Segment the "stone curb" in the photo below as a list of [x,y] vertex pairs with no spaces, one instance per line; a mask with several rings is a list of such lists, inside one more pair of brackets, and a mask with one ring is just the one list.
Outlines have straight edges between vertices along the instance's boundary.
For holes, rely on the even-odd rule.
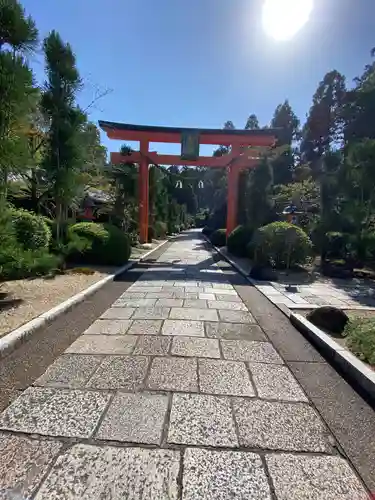
[[146,258],[155,251],[164,245],[169,240],[165,240],[139,258],[132,261],[121,267],[114,273],[102,279],[58,305],[5,335],[4,337],[0,338],[0,360],[7,356],[30,338],[31,335],[42,327],[48,324],[61,315],[67,312],[87,298],[108,283],[114,280],[119,275],[125,272]]
[[335,367],[339,368],[342,373],[346,376],[348,380],[361,389],[367,396],[374,405],[375,401],[375,373],[369,367],[356,357],[347,349],[336,342],[328,335],[314,325],[301,315],[293,313],[290,313],[290,319],[291,323],[314,345],[318,348],[331,363]]
[[267,297],[251,278],[247,276],[245,270],[226,255],[217,247],[213,245],[205,235],[203,235],[205,239],[216,251],[254,286],[258,289],[257,290],[290,319],[291,323],[314,345],[319,348],[320,352],[329,360],[332,365],[346,375],[350,382],[361,389],[371,401],[375,405],[375,373],[343,346],[334,341],[331,337],[318,328],[301,315],[293,312],[288,308],[282,304],[275,304]]

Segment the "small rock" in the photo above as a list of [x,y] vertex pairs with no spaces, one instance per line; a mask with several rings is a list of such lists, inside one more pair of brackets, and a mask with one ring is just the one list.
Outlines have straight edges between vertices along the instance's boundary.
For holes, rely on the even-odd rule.
[[277,273],[272,269],[271,268],[259,265],[254,265],[249,273],[249,277],[255,280],[264,281],[277,281],[278,279]]
[[345,312],[341,310],[331,306],[323,306],[312,311],[307,315],[307,319],[313,324],[318,327],[333,333],[340,334],[343,332],[347,322],[348,322],[348,317]]

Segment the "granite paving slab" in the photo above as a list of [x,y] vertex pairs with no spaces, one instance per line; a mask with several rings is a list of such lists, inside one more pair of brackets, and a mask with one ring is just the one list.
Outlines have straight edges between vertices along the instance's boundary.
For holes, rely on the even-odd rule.
[[183,304],[183,299],[171,298],[161,298],[157,300],[156,304],[157,306],[172,307],[181,307]]
[[154,306],[157,300],[158,299],[146,298],[141,298],[143,299],[135,298],[130,298],[125,299],[121,298],[116,301],[112,304],[112,307],[132,308],[143,307],[150,307]]
[[251,313],[244,311],[240,311],[228,310],[222,309],[224,310],[218,310],[220,321],[226,322],[241,323],[255,323],[255,320]]
[[249,374],[244,363],[240,362],[220,360],[212,360],[198,359],[199,377],[199,384],[201,392],[222,395],[245,396],[256,396],[250,380]]
[[177,444],[235,447],[238,446],[229,398],[225,398],[208,395],[180,394],[173,394],[172,405],[169,427],[168,442]]
[[94,322],[89,328],[84,331],[84,334],[91,335],[97,334],[106,335],[119,335],[126,334],[132,322],[131,320],[106,320],[102,319]]
[[224,358],[227,359],[241,361],[245,361],[265,363],[283,364],[283,360],[278,354],[271,343],[258,341],[236,340],[220,340]]
[[232,301],[218,300],[214,300],[212,301],[208,301],[208,307],[211,309],[229,310],[236,311],[248,311],[247,307],[242,303],[244,302]]
[[200,357],[203,358],[220,358],[220,353],[219,344],[218,340],[214,339],[206,339],[194,337],[182,337],[174,337],[172,344],[171,354],[175,356]]
[[244,340],[267,341],[267,338],[261,329],[258,325],[252,325],[241,323],[234,323],[212,322],[205,322],[205,328],[206,336],[210,338],[215,338],[231,340]]
[[128,331],[128,335],[158,335],[160,332],[162,324],[162,320],[149,320],[145,319],[143,320],[134,320]]
[[71,355],[65,354],[57,359],[46,371],[44,374],[35,381],[34,385],[39,386],[48,386],[61,387],[80,388],[84,387],[86,383],[103,360],[105,356],[81,355]]
[[121,319],[119,320],[128,319],[131,317],[135,310],[134,308],[126,308],[112,307],[100,316],[103,319],[110,319],[114,320]]
[[168,318],[170,312],[170,308],[161,306],[155,306],[153,307],[141,307],[136,309],[134,315],[133,314],[133,319],[164,319]]
[[35,500],[125,500],[160,500],[178,500],[178,479],[180,460],[180,452],[171,450],[156,450],[137,448],[100,447],[82,444],[78,444],[69,449],[59,458],[36,495]]
[[104,392],[58,389],[30,387],[9,406],[0,416],[0,429],[35,434],[54,436],[76,437],[87,438],[91,436],[110,399],[110,395]]
[[118,336],[94,335],[83,335],[76,340],[65,352],[67,353],[86,354],[105,354],[109,355],[122,354],[131,354],[137,341],[137,336],[131,335]]
[[172,308],[170,314],[171,319],[189,320],[204,321],[219,321],[218,315],[216,310],[203,309],[187,308]]
[[300,386],[292,374],[286,366],[265,364],[261,363],[249,363],[250,371],[259,397],[263,399],[270,399],[288,401],[297,401],[308,402],[308,399]]
[[253,448],[299,451],[322,452],[332,452],[331,438],[323,422],[311,406],[304,403],[282,403],[257,400],[235,399],[233,403],[235,417],[238,427],[240,445]]
[[146,356],[108,356],[103,362],[85,386],[97,389],[122,389],[130,391],[137,391],[141,389],[145,378],[149,360]]
[[117,393],[110,406],[96,434],[96,438],[106,440],[112,440],[126,442],[153,444],[159,445],[161,440],[163,427],[168,404],[168,398],[166,395],[141,393],[133,394]]
[[134,350],[134,355],[161,356],[166,356],[169,352],[171,342],[170,338],[158,336],[140,336],[138,341]]
[[185,451],[184,458],[183,487],[183,500],[228,500],[232,499],[271,500],[270,489],[260,456],[252,453],[245,453],[230,451],[217,451],[189,448]]
[[202,321],[194,321],[172,320],[165,320],[162,329],[162,335],[167,335],[176,336],[180,335],[185,336],[189,336],[204,337],[204,325]]
[[62,448],[62,444],[56,441],[38,440],[20,436],[0,433],[0,500],[21,500],[31,498],[31,496],[48,470],[52,462]]
[[174,357],[161,357],[153,359],[147,383],[148,387],[153,390],[169,390],[176,391],[197,392],[198,390],[197,373],[197,361],[194,359],[189,359]]
[[369,498],[365,490],[353,471],[345,460],[338,456],[311,456],[283,454],[266,455],[266,461],[278,500],[350,500],[368,500]]

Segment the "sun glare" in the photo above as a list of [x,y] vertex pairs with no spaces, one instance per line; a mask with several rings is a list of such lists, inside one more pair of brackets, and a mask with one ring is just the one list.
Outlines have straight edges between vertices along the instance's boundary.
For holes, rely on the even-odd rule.
[[313,0],[264,0],[263,9],[263,27],[267,34],[277,40],[287,40],[292,38],[308,21],[313,7]]

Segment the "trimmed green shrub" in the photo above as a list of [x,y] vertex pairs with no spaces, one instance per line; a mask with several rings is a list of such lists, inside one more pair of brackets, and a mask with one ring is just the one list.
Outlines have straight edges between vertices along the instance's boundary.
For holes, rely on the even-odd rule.
[[202,234],[203,234],[208,237],[214,232],[214,229],[208,226],[205,226],[202,230]]
[[165,238],[167,233],[168,228],[166,223],[162,221],[155,221],[154,227],[155,233],[156,238]]
[[71,259],[81,262],[104,265],[121,265],[127,262],[130,256],[131,250],[130,242],[127,234],[115,226],[108,224],[101,224],[90,222],[83,222],[72,225],[68,230],[69,240],[74,241],[76,237],[84,240],[82,250],[78,252],[72,252]]
[[255,262],[259,264],[269,264],[277,268],[289,268],[299,264],[304,264],[311,254],[312,248],[312,244],[307,234],[298,226],[284,222],[274,222],[255,230],[249,250],[253,252]]
[[12,224],[14,228],[16,239],[25,249],[37,250],[38,249],[48,249],[51,238],[51,231],[46,222],[44,217],[32,213],[25,210],[22,209],[18,210],[12,210],[11,213]]
[[375,366],[375,318],[356,318],[356,319],[349,321],[345,327],[344,334],[347,338],[347,345],[351,351],[363,361]]
[[10,280],[21,279],[45,275],[57,270],[61,263],[61,257],[48,253],[44,250],[24,250],[21,246],[18,245],[14,246],[0,247],[0,275],[2,280]]
[[348,253],[348,248],[350,235],[346,233],[336,232],[326,232],[324,238],[324,253],[326,258],[333,259],[345,259]]
[[221,247],[226,245],[226,229],[219,229],[215,231],[209,237],[212,244],[216,246]]
[[228,251],[234,255],[241,257],[247,256],[247,245],[251,240],[253,231],[250,227],[240,225],[235,228],[230,234],[228,238],[227,243]]

